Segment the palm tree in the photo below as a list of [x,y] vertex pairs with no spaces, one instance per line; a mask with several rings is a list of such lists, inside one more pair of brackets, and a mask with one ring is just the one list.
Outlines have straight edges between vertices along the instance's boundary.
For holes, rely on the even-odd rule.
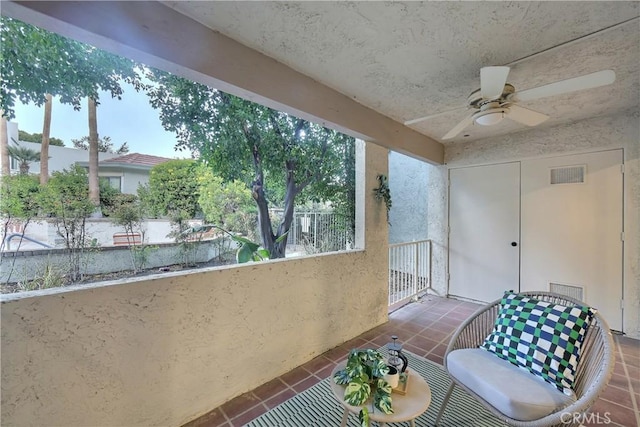
[[10,156],[17,160],[19,163],[20,175],[27,175],[29,172],[31,162],[39,162],[41,158],[41,153],[26,147],[22,147],[17,144],[14,139],[14,146],[8,146],[8,151]]
[[0,155],[1,171],[1,175],[8,176],[10,173],[9,155],[8,148],[7,120],[7,118],[4,114],[4,111],[0,109]]

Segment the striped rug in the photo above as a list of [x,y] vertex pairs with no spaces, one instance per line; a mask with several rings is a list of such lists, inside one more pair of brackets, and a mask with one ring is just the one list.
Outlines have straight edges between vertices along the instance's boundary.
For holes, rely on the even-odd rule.
[[[335,427],[340,426],[343,412],[343,407],[333,395],[328,378],[288,400],[246,425],[246,427]],[[492,427],[505,425],[496,418],[458,387],[456,387],[440,422],[440,426],[447,427]],[[427,380],[432,392],[432,401],[428,410],[415,420],[416,427],[432,427],[450,383],[448,376],[441,366],[409,352],[403,352],[408,356],[410,368],[419,373]],[[357,415],[352,413],[349,417],[348,427],[358,427]],[[393,423],[388,426],[403,426],[409,423]],[[384,353],[384,349],[379,350]]]

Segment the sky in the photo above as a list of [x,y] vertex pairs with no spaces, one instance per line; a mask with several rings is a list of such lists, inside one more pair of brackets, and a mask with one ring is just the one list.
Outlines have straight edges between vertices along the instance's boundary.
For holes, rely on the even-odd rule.
[[[98,131],[100,139],[109,136],[115,150],[123,143],[127,142],[131,153],[148,154],[171,158],[189,158],[189,151],[180,152],[174,149],[176,142],[175,134],[165,131],[161,124],[158,111],[152,108],[145,94],[136,92],[131,85],[123,84],[124,93],[121,101],[116,98],[112,99],[108,92],[100,93],[100,103],[97,109]],[[72,139],[78,139],[89,135],[86,100],[83,100],[80,111],[74,111],[72,106],[59,103],[59,99],[55,97],[52,108],[52,119],[50,136],[62,139],[67,147],[73,147]],[[18,122],[18,129],[31,133],[42,133],[44,108],[36,106],[32,103],[25,105],[16,100],[15,117],[11,122]]]

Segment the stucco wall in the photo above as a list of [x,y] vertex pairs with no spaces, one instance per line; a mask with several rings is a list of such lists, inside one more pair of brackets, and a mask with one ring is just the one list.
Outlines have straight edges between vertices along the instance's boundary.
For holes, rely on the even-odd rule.
[[[447,285],[446,259],[447,211],[447,203],[437,199],[438,196],[447,198],[447,167],[485,164],[564,154],[586,152],[615,148],[623,148],[625,159],[624,198],[624,226],[626,239],[624,250],[624,297],[625,301],[624,322],[625,333],[632,337],[640,338],[640,269],[638,261],[640,257],[640,140],[639,113],[631,110],[628,114],[611,117],[602,117],[546,129],[533,129],[506,137],[486,139],[467,143],[453,144],[446,147],[445,155],[447,166],[437,167],[439,173],[431,173],[429,200],[429,235],[434,241],[434,288],[439,292],[446,293]],[[432,227],[437,228],[432,233]]]
[[171,273],[166,276],[110,283],[77,289],[53,290],[2,296],[2,425],[38,426],[49,425],[79,426],[98,425],[179,425],[207,412],[228,400],[296,367],[327,350],[387,320],[387,229],[383,211],[371,196],[378,173],[387,173],[387,150],[369,143],[366,149],[367,173],[359,171],[362,188],[358,196],[364,207],[365,250],[269,262],[181,275]]
[[392,198],[392,208],[390,212],[390,218],[391,226],[389,230],[389,244],[408,242],[427,239],[427,213],[428,205],[427,188],[426,184],[429,180],[429,169],[434,167],[427,163],[393,151],[389,155],[389,185]]

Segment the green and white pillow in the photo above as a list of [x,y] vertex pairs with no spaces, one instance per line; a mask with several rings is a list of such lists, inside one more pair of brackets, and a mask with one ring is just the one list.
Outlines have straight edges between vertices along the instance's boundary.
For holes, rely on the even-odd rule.
[[576,370],[580,356],[580,348],[587,330],[595,313],[594,309],[584,306],[564,306],[516,294],[509,291],[503,296],[493,331],[480,347],[540,377],[554,385],[566,394],[571,394]]

